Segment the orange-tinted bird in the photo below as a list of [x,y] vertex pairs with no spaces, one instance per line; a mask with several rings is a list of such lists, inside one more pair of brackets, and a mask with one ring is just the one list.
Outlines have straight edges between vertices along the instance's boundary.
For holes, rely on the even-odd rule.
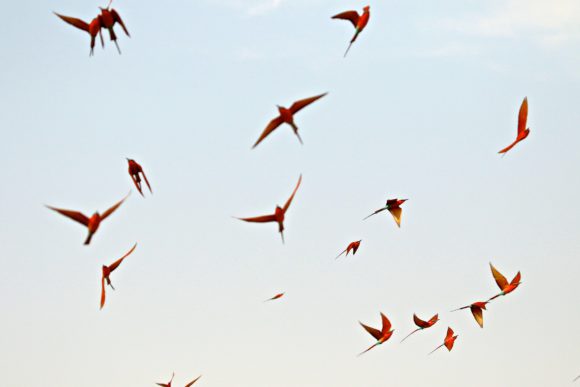
[[486,306],[489,301],[485,301],[487,302],[476,302],[470,305],[458,308],[450,312],[453,312],[470,308],[474,318],[481,328],[483,328],[483,310],[486,310]]
[[199,376],[195,379],[189,383],[184,386],[186,387],[190,387],[200,379],[202,375]]
[[388,318],[382,313],[380,313],[382,321],[382,327],[380,331],[377,329],[368,326],[359,321],[359,324],[371,335],[377,340],[373,345],[364,351],[359,354],[359,356],[369,351],[375,347],[382,344],[388,340],[389,340],[395,330],[391,330],[391,324]]
[[518,128],[517,137],[515,141],[507,147],[497,153],[504,154],[510,150],[518,143],[523,140],[528,136],[530,132],[529,128],[526,127],[527,123],[528,109],[528,101],[526,96],[523,101],[519,111],[518,122]]
[[344,55],[346,57],[352,45],[356,40],[358,36],[364,29],[368,23],[370,16],[370,6],[364,6],[362,15],[360,15],[355,11],[353,10],[340,13],[332,17],[332,19],[338,19],[347,20],[351,22],[355,28],[355,33]]
[[514,291],[521,283],[521,274],[519,271],[512,280],[509,284],[507,280],[490,262],[490,267],[494,278],[497,284],[501,291],[500,293],[494,296],[488,300],[488,302],[493,300],[501,296],[504,296]]
[[279,115],[269,123],[253,146],[253,149],[271,133],[281,125],[285,123],[291,126],[300,143],[303,144],[302,140],[298,132],[298,128],[294,121],[294,115],[301,110],[327,94],[327,93],[294,102],[289,109],[278,105]]
[[118,268],[125,258],[129,256],[135,249],[137,246],[136,242],[135,245],[123,256],[109,266],[103,265],[102,268],[101,291],[100,309],[102,309],[105,303],[106,295],[105,287],[105,283],[110,286],[114,291],[115,289],[110,281],[110,276],[113,271]]
[[338,259],[341,256],[346,253],[346,257],[352,250],[353,255],[355,255],[362,241],[363,240],[358,240],[360,241],[355,241],[350,243],[345,250],[344,250],[334,259]]
[[450,351],[452,350],[455,341],[458,336],[453,334],[455,333],[454,332],[451,327],[448,327],[447,333],[443,344],[436,348],[428,354],[430,355],[431,354],[440,348],[444,346]]
[[85,245],[89,244],[93,236],[99,228],[101,222],[113,213],[127,198],[131,194],[130,193],[110,208],[103,213],[102,215],[96,212],[89,218],[80,212],[71,210],[61,209],[49,206],[45,206],[87,227],[88,231],[88,236],[84,243]]
[[266,302],[276,300],[281,298],[286,294],[284,293],[281,293],[277,294],[271,298],[268,299],[263,302]]
[[127,158],[128,164],[128,171],[134,184],[138,190],[140,194],[144,197],[142,190],[142,184],[140,174],[142,175],[149,190],[152,194],[152,190],[147,178],[140,164],[138,164],[135,160]]
[[280,233],[282,238],[282,242],[284,243],[284,235],[283,233],[284,229],[284,225],[285,215],[301,183],[302,179],[302,175],[300,175],[298,182],[293,192],[283,207],[277,206],[274,213],[275,214],[256,217],[248,218],[236,218],[248,222],[261,223],[274,222],[278,223]]
[[168,383],[155,383],[159,386],[164,387],[172,387],[172,382],[174,377],[174,373],[173,372],[171,379]]
[[386,201],[386,206],[376,211],[363,219],[364,220],[368,219],[368,218],[381,212],[387,210],[390,212],[399,228],[401,223],[402,211],[401,205],[409,199],[390,199]]
[[439,322],[438,314],[434,315],[430,320],[426,321],[423,320],[419,318],[414,313],[413,318],[414,322],[418,327],[417,329],[413,331],[400,341],[402,342],[404,341],[413,334],[419,331],[432,327],[438,320]]

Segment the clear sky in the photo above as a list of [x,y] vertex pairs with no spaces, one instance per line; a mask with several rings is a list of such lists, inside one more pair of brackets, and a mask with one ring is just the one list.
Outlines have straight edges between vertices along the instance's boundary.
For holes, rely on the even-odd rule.
[[[372,18],[345,60],[342,56],[353,31],[349,23],[329,19],[333,14],[368,4],[360,1],[278,0],[114,1],[132,36],[128,38],[117,28],[122,56],[109,41],[89,59],[89,36],[61,22],[52,11],[90,20],[106,2],[61,0],[5,2],[0,27],[0,309],[0,373],[2,387],[151,386],[176,372],[176,387],[203,373],[199,386],[217,387],[566,386],[580,373],[579,291],[580,147],[580,3],[576,0],[395,0],[371,3]],[[133,157],[143,165],[155,192],[144,200],[136,193],[102,225],[89,247],[83,246],[85,229],[43,207],[47,204],[91,213],[106,209],[132,189],[124,157]],[[301,146],[288,127],[281,128],[254,150],[249,150],[280,104],[329,91],[329,95],[296,116],[305,144]],[[490,260],[510,279],[521,269],[524,284],[515,292],[490,305],[481,330],[467,311],[450,314],[451,309],[492,296],[498,290],[488,269]],[[286,245],[282,244],[275,225],[246,224],[231,217],[267,214],[287,199],[301,172],[304,181],[286,218]],[[112,263],[138,241],[139,246],[112,277],[116,292],[109,291],[106,308],[99,312],[100,265]],[[387,313],[396,331],[391,341],[359,358],[355,357],[374,341],[357,323],[379,326],[379,311]],[[529,97],[531,135],[503,158],[496,153],[515,139],[517,112],[524,96]],[[395,197],[408,198],[399,230],[387,212],[363,222],[362,218]],[[400,344],[401,338],[413,329],[412,313],[426,318],[439,311],[442,322]],[[452,352],[425,355],[442,342],[448,324],[460,335]],[[356,256],[337,261],[333,259],[352,240],[364,239]],[[283,290],[287,296],[273,304],[261,301]]]

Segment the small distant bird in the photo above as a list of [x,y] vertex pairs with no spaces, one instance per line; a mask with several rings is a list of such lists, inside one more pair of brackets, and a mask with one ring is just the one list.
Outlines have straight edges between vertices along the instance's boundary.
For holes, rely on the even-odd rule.
[[382,321],[382,327],[380,331],[377,329],[368,326],[359,321],[359,324],[371,335],[377,340],[373,345],[364,351],[359,354],[359,356],[369,351],[375,347],[382,344],[388,340],[389,340],[395,330],[391,330],[391,323],[387,317],[382,313],[380,313]]
[[486,306],[489,301],[485,301],[487,302],[476,302],[466,306],[458,308],[450,312],[453,312],[470,308],[474,318],[481,328],[483,328],[483,310],[486,310]]
[[147,178],[140,164],[139,164],[133,159],[126,158],[128,162],[128,171],[134,184],[138,190],[140,194],[144,197],[142,190],[142,184],[140,174],[142,175],[149,190],[152,194],[152,190]]
[[284,242],[284,235],[283,233],[284,229],[284,225],[285,215],[301,183],[302,179],[302,175],[300,175],[298,182],[292,194],[285,204],[283,208],[276,206],[274,214],[256,217],[248,218],[236,218],[238,219],[247,222],[263,223],[272,222],[277,222],[279,227],[279,231],[281,235],[283,244]]
[[337,259],[346,253],[346,256],[348,256],[352,249],[352,254],[355,255],[362,241],[363,240],[358,240],[360,241],[355,241],[350,243],[345,250],[344,250],[334,259]]
[[355,11],[353,10],[340,13],[332,17],[332,19],[338,19],[347,20],[351,22],[355,28],[355,33],[344,55],[346,57],[352,45],[357,39],[359,34],[363,31],[367,24],[369,20],[370,16],[370,6],[364,6],[362,15],[360,15]]
[[501,296],[504,296],[514,291],[521,283],[521,274],[518,270],[518,272],[509,284],[507,280],[490,262],[490,267],[494,278],[497,284],[501,291],[500,293],[494,296],[488,300],[488,302],[493,300]]
[[129,256],[135,249],[137,246],[137,242],[127,253],[112,264],[108,266],[104,265],[102,267],[101,292],[100,308],[102,309],[105,303],[106,295],[105,287],[105,283],[110,286],[114,291],[115,289],[110,281],[110,276],[113,271],[118,268],[125,258]]
[[575,378],[574,378],[573,382],[575,382],[580,379],[580,375],[578,376]]
[[202,376],[201,374],[200,376],[199,376],[195,379],[189,383],[184,386],[186,387],[190,387],[199,380]]
[[252,148],[254,148],[261,142],[271,133],[281,125],[285,123],[291,126],[300,143],[304,144],[298,132],[298,128],[294,121],[294,115],[307,106],[328,94],[327,92],[323,94],[319,95],[294,102],[289,109],[278,105],[277,106],[279,112],[279,116],[270,121],[270,122],[264,130]]
[[49,206],[46,207],[63,215],[87,227],[88,231],[88,236],[84,243],[86,245],[90,244],[93,235],[95,234],[99,227],[100,223],[113,213],[127,198],[131,194],[130,193],[110,208],[103,213],[102,215],[96,212],[89,218],[80,212],[71,210],[61,209]]
[[429,353],[429,355],[431,354],[440,348],[444,346],[450,351],[452,350],[455,341],[458,336],[453,334],[455,333],[454,332],[451,327],[448,327],[447,333],[443,344],[442,344]]
[[264,301],[265,302],[276,300],[281,298],[286,294],[284,293],[280,293]]
[[174,373],[173,372],[171,379],[168,383],[155,383],[159,386],[164,387],[172,387],[172,382],[174,377]]
[[399,228],[401,223],[402,211],[401,205],[409,199],[390,199],[386,201],[386,206],[376,211],[363,219],[364,220],[385,210],[387,210],[390,212]]
[[518,131],[516,140],[511,144],[497,153],[504,154],[510,150],[518,143],[528,137],[530,130],[529,128],[526,128],[527,123],[528,109],[528,101],[526,96],[523,101],[519,111],[518,122]]
[[413,316],[414,322],[418,327],[417,329],[413,331],[400,341],[402,342],[404,341],[413,334],[421,330],[429,328],[433,326],[438,320],[439,322],[438,314],[434,315],[430,320],[426,321],[423,320],[419,318],[418,318],[415,313]]

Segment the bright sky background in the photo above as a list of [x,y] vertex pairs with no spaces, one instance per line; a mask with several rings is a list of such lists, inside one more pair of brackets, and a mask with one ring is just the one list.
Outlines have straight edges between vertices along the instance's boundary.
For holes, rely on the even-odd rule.
[[[333,14],[368,4],[325,0],[280,0],[114,1],[132,36],[129,40],[117,27],[122,56],[109,41],[89,59],[89,37],[58,20],[53,11],[90,20],[106,2],[61,0],[5,2],[0,30],[0,261],[0,373],[3,387],[152,386],[176,373],[175,387],[203,374],[198,386],[219,387],[565,386],[580,373],[579,291],[580,147],[580,3],[576,0],[395,0],[371,3],[371,21],[345,60],[342,56],[353,31],[349,23],[329,19]],[[83,246],[86,231],[81,226],[42,207],[46,204],[91,213],[108,208],[132,188],[124,157],[132,157],[143,165],[155,192],[143,200],[136,192],[100,229],[89,247]],[[278,130],[253,151],[249,150],[280,104],[328,91],[329,95],[296,116],[305,143],[302,147],[287,126]],[[489,260],[510,279],[521,269],[524,283],[516,292],[490,305],[482,331],[467,311],[450,314],[450,310],[490,296],[498,292],[489,270]],[[246,224],[231,217],[267,214],[288,198],[301,172],[304,181],[287,216],[285,246],[273,225]],[[396,332],[390,342],[359,358],[355,357],[374,341],[357,323],[380,326],[380,310],[390,317]],[[105,310],[98,311],[101,265],[112,263],[138,241],[138,248],[111,277],[117,291],[109,291]],[[515,139],[517,112],[524,96],[529,97],[531,135],[503,158],[496,153]],[[401,230],[387,214],[360,221],[393,197],[406,197]],[[439,311],[442,322],[400,344],[401,337],[413,330],[412,313],[427,318]],[[459,334],[454,351],[425,355],[442,342],[448,324]],[[364,239],[357,256],[337,261],[333,259],[350,241]],[[283,290],[287,296],[274,304],[261,301]]]

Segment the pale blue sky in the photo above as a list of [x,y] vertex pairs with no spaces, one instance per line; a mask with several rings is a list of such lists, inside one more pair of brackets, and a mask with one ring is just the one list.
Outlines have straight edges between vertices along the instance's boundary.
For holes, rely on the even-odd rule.
[[[580,110],[580,4],[575,0],[488,0],[392,1],[371,3],[371,21],[345,59],[341,58],[353,31],[348,23],[329,19],[334,13],[361,8],[368,2],[317,0],[215,0],[148,2],[114,1],[133,37],[119,33],[120,57],[110,42],[89,59],[89,37],[60,21],[51,11],[91,20],[105,3],[65,0],[41,2],[26,0],[4,3],[4,19],[0,26],[0,164],[0,309],[0,372],[4,386],[150,386],[176,373],[176,387],[203,373],[199,386],[259,387],[500,386],[567,386],[580,371],[579,284]],[[89,247],[83,246],[84,228],[43,208],[44,204],[85,211],[104,210],[132,189],[124,157],[134,157],[145,168],[155,193],[143,200],[136,192],[101,228]],[[491,261],[510,279],[521,269],[524,283],[515,293],[490,305],[481,331],[468,312],[451,314],[447,311],[497,293],[487,262]],[[251,152],[250,148],[280,105],[324,92],[330,94],[296,116],[305,146],[284,126]],[[301,172],[304,181],[287,216],[284,246],[274,225],[251,225],[231,218],[267,213],[286,200]],[[388,315],[396,331],[391,341],[362,357],[355,355],[372,344],[372,338],[357,325],[359,320],[378,327],[380,310]],[[124,254],[137,240],[139,247],[111,277],[118,291],[109,291],[106,308],[99,312],[100,268]],[[529,96],[531,136],[502,158],[496,152],[515,139],[518,107],[525,96]],[[407,197],[400,231],[387,213],[360,221],[391,197]],[[439,311],[442,320],[435,328],[398,343],[412,328],[412,313],[427,317]],[[459,334],[454,351],[425,355],[442,342],[448,324]],[[352,240],[364,239],[357,255],[334,262],[334,257]],[[275,304],[260,302],[283,290],[287,296]]]

